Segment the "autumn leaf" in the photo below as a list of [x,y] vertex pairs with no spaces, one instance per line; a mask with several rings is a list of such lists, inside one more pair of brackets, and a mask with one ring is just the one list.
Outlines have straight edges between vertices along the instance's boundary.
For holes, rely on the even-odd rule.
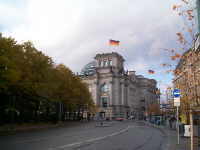
[[177,6],[175,5],[173,5],[172,9],[175,10],[176,10]]
[[171,60],[176,60],[176,56],[171,56]]
[[175,56],[176,58],[180,58],[182,56],[180,54],[176,53]]
[[188,10],[186,11],[188,15],[192,15],[193,11],[194,10]]
[[180,5],[173,5],[172,8],[173,10],[177,10],[179,8],[183,6]]
[[150,74],[154,74],[156,72],[153,70],[148,70],[149,75]]
[[186,0],[182,0],[185,4],[189,4],[190,3]]
[[176,35],[178,36],[178,40],[181,44],[185,44],[186,42],[186,41],[182,33],[181,32],[177,32]]
[[164,67],[168,65],[164,63],[160,65]]
[[193,20],[194,16],[190,16],[189,15],[188,20],[192,21],[190,20]]
[[193,30],[189,28],[188,31],[189,32],[191,33],[192,31]]

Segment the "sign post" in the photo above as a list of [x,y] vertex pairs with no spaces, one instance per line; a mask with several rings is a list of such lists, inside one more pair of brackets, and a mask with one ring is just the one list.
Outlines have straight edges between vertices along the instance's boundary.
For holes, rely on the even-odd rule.
[[178,144],[180,144],[180,140],[179,129],[179,114],[180,100],[180,90],[179,89],[175,89],[173,90],[174,102],[174,106],[176,106],[177,110],[177,132]]

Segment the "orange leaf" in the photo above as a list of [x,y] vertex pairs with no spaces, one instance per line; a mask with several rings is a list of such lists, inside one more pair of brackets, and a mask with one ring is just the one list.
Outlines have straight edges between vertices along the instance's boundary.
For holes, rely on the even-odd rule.
[[189,4],[190,3],[186,0],[182,0],[185,4]]
[[189,27],[188,32],[192,32],[192,28],[191,30]]
[[156,72],[153,70],[148,70],[149,75],[150,74],[154,74]]
[[193,11],[194,10],[188,10],[186,11],[188,15],[192,15]]
[[164,63],[160,65],[162,65],[163,66],[164,68],[167,64]]
[[175,10],[176,10],[177,6],[175,5],[173,5],[172,9]]
[[176,59],[176,56],[171,56],[171,59],[174,60]]
[[180,54],[176,53],[175,56],[176,58],[180,58],[182,56]]
[[194,17],[195,16],[190,16],[189,15],[188,20],[192,20]]

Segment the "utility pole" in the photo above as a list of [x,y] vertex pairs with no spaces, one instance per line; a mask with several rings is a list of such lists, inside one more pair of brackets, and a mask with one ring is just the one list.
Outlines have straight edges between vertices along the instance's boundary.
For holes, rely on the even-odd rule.
[[177,106],[177,134],[178,140],[178,144],[180,144],[180,140],[179,129],[179,106]]
[[176,124],[177,128],[177,143],[180,144],[180,140],[179,129],[179,114],[180,100],[180,90],[176,88],[173,90],[174,102],[174,106],[176,106],[177,110],[177,118],[176,116],[177,120],[177,126]]

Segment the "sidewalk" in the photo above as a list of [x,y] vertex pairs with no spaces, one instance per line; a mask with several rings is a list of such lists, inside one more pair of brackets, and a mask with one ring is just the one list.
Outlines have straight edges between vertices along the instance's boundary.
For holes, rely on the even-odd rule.
[[180,137],[180,141],[179,145],[178,142],[177,131],[176,130],[172,130],[166,127],[163,127],[163,129],[164,129],[167,136],[168,144],[168,150],[188,150],[190,149],[189,144],[190,146],[190,138],[182,137]]
[[185,138],[187,137],[180,136],[180,144],[178,144],[177,131],[169,128],[169,127],[161,125],[159,126],[154,124],[148,123],[150,125],[156,128],[162,129],[161,130],[166,137],[166,145],[164,146],[164,150],[190,150],[190,138]]

